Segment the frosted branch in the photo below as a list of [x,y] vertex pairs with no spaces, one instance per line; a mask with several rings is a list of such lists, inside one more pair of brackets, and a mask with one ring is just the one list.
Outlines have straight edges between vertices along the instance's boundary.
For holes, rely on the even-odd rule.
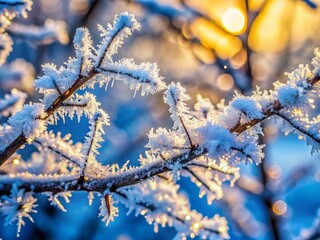
[[[104,83],[108,83],[109,79],[101,78],[100,67],[109,67],[105,64],[103,59],[108,58],[115,53],[118,47],[122,44],[123,38],[131,35],[132,31],[140,28],[133,16],[125,12],[115,17],[113,26],[109,25],[107,30],[100,27],[102,32],[103,40],[98,47],[96,55],[92,53],[91,39],[86,30],[79,30],[76,35],[74,43],[76,50],[76,58],[70,58],[65,67],[58,69],[52,64],[48,64],[44,66],[44,75],[35,81],[35,85],[41,93],[45,94],[44,98],[41,104],[44,109],[36,117],[33,113],[30,119],[31,125],[26,127],[26,124],[18,121],[23,120],[17,116],[13,116],[9,119],[9,123],[19,127],[16,135],[10,143],[0,147],[0,166],[16,151],[27,142],[31,142],[36,137],[45,129],[48,123],[56,123],[58,114],[63,115],[64,112],[59,112],[60,108],[78,89],[88,85],[88,81],[92,80],[90,84],[92,87],[95,82]],[[118,78],[129,84],[131,89],[138,90],[142,87],[142,93],[153,93],[160,90],[165,86],[158,74],[159,70],[155,64],[146,63],[139,66],[133,64],[132,61],[123,60],[122,62],[116,63],[109,62],[111,69],[124,77]],[[25,114],[30,115],[30,111],[35,107],[31,106],[25,106],[21,113],[17,113],[21,116]],[[131,67],[134,72],[123,70]],[[85,61],[89,63],[88,67],[83,66]],[[146,73],[150,74],[151,78],[147,78]],[[91,60],[96,65],[90,65]],[[141,69],[147,67],[146,72]],[[40,104],[33,104],[39,108]],[[131,79],[138,81],[131,82]],[[146,82],[145,79],[151,80]],[[137,70],[141,70],[140,74]],[[82,46],[80,50],[77,49]]]
[[[57,197],[62,197],[68,202],[72,192],[83,191],[89,193],[91,201],[93,192],[102,194],[100,212],[103,221],[108,224],[118,215],[117,202],[123,203],[132,211],[145,216],[147,221],[154,224],[156,232],[159,224],[175,226],[178,233],[177,238],[197,236],[228,238],[226,220],[218,215],[208,218],[191,209],[187,198],[179,192],[177,181],[181,175],[189,177],[200,188],[200,196],[206,195],[208,203],[223,196],[222,183],[228,181],[232,187],[239,176],[239,169],[235,166],[240,162],[260,164],[264,156],[261,145],[258,140],[262,131],[260,123],[272,116],[282,116],[302,134],[315,141],[312,151],[319,148],[319,116],[310,121],[306,119],[305,113],[309,107],[313,107],[314,100],[319,94],[319,80],[320,54],[317,49],[312,63],[315,69],[302,65],[288,75],[288,83],[275,82],[273,90],[262,92],[257,88],[251,96],[243,96],[236,92],[229,104],[222,102],[215,106],[207,99],[199,97],[193,112],[185,102],[191,98],[179,83],[166,86],[156,64],[146,63],[137,64],[131,59],[123,59],[113,62],[113,56],[122,44],[125,37],[131,35],[132,31],[141,28],[132,15],[123,13],[115,17],[113,24],[98,28],[102,34],[102,40],[96,50],[92,45],[91,37],[87,29],[78,29],[74,39],[75,55],[59,68],[53,64],[47,64],[43,66],[44,75],[35,80],[35,86],[45,97],[38,103],[25,105],[0,128],[0,163],[2,164],[27,142],[33,142],[40,152],[34,153],[26,166],[21,159],[21,166],[14,167],[7,175],[0,175],[0,194],[5,200],[1,202],[7,211],[10,201],[17,205],[16,195],[26,196],[33,203],[33,193],[47,193],[52,204],[64,211],[65,209]],[[79,89],[93,87],[97,82],[100,86],[107,85],[116,80],[122,81],[136,92],[140,90],[142,95],[155,93],[165,89],[164,102],[168,104],[173,124],[171,129],[159,128],[148,132],[149,140],[145,154],[139,157],[140,166],[133,167],[127,162],[121,167],[117,164],[103,165],[96,160],[104,131],[103,126],[109,124],[108,115],[102,110],[94,95],[87,93],[81,95],[74,93]],[[89,130],[83,144],[73,144],[70,140],[70,136],[62,137],[46,131],[48,124],[56,124],[59,118],[72,117],[85,115],[89,120]],[[29,211],[16,211],[20,218],[29,216]],[[12,222],[16,220],[16,215],[5,212]],[[290,110],[291,115],[285,115]],[[18,228],[22,225],[20,220]]]

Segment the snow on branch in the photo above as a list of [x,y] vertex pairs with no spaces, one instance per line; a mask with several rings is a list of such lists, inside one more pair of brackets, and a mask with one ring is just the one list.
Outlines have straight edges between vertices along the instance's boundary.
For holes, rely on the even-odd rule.
[[[77,30],[74,41],[75,55],[59,68],[53,64],[47,64],[43,66],[44,75],[35,80],[35,86],[45,97],[38,103],[30,103],[8,119],[8,123],[0,126],[0,160],[2,164],[27,142],[34,143],[39,152],[33,154],[27,165],[21,159],[21,164],[8,170],[8,174],[0,175],[0,190],[2,211],[10,222],[18,220],[18,230],[23,223],[22,217],[29,217],[37,193],[47,193],[52,204],[64,211],[66,210],[59,198],[63,198],[69,203],[72,192],[81,191],[89,193],[89,203],[93,198],[93,194],[99,194],[101,198],[100,215],[107,226],[119,214],[116,203],[122,203],[137,214],[144,215],[148,223],[153,223],[156,232],[159,224],[173,226],[177,231],[177,239],[198,236],[213,239],[221,239],[228,238],[226,219],[217,215],[209,218],[190,208],[189,199],[179,191],[179,185],[177,181],[180,177],[187,177],[199,187],[201,197],[205,195],[209,204],[223,196],[223,182],[230,182],[231,187],[240,176],[237,164],[242,162],[260,164],[264,156],[262,150],[263,146],[258,140],[262,131],[260,123],[271,117],[284,118],[293,128],[293,132],[298,132],[308,142],[312,140],[312,153],[319,151],[319,116],[310,120],[306,114],[308,108],[312,108],[319,96],[320,65],[319,50],[315,50],[315,57],[312,61],[313,69],[301,64],[298,69],[288,74],[288,83],[275,83],[273,90],[261,92],[258,87],[249,97],[235,93],[234,97],[227,105],[222,101],[216,107],[207,99],[199,95],[193,111],[186,104],[190,97],[180,83],[165,84],[156,65],[149,63],[135,64],[132,59],[113,60],[113,56],[121,45],[124,38],[140,27],[133,15],[123,13],[116,16],[113,24],[108,24],[107,28],[99,27],[103,39],[95,50],[88,30],[82,28]],[[173,120],[173,127],[169,129],[163,128],[153,129],[148,133],[149,140],[145,154],[139,156],[140,166],[131,166],[128,162],[121,167],[117,164],[103,165],[96,160],[104,132],[103,126],[109,124],[108,115],[102,110],[94,95],[87,93],[80,95],[74,92],[96,85],[105,85],[114,80],[122,81],[135,91],[142,90],[141,94],[155,93],[164,90],[163,97]],[[58,133],[46,132],[47,124],[55,124],[61,118],[76,116],[84,116],[89,119],[89,131],[83,143],[72,144],[69,135],[63,137]],[[10,203],[14,206],[28,204],[28,211],[17,208],[11,212]],[[17,196],[22,197],[18,202]]]
[[100,146],[99,142],[103,141],[102,135],[105,133],[103,129],[104,124],[105,125],[109,125],[109,118],[107,114],[103,111],[101,110],[97,112],[96,112],[90,121],[89,120],[90,125],[88,134],[85,139],[85,143],[83,144],[82,153],[84,159],[82,164],[81,165],[82,170],[81,171],[81,177],[92,174],[92,175],[97,174],[95,171],[100,171],[101,169],[101,165],[96,161],[95,157],[98,153],[99,155],[98,149]]
[[165,92],[164,97],[164,102],[168,104],[169,106],[169,111],[171,114],[171,119],[173,120],[174,124],[173,129],[176,129],[181,132],[182,130],[187,137],[190,145],[190,147],[194,147],[192,140],[187,128],[188,126],[192,125],[192,123],[190,117],[190,113],[189,109],[186,105],[185,101],[191,100],[190,99],[190,95],[189,97],[186,93],[186,89],[181,86],[180,83],[174,84],[176,83],[171,83]]
[[102,221],[105,222],[106,226],[108,226],[111,221],[114,221],[114,218],[118,216],[118,212],[119,212],[118,208],[114,206],[115,202],[114,203],[113,197],[108,194],[106,194],[101,200],[100,211],[98,216],[100,216],[102,217]]
[[[122,43],[124,38],[131,35],[132,31],[139,29],[140,27],[132,14],[125,12],[116,16],[113,25],[108,24],[107,29],[101,28],[103,40],[95,51],[88,31],[83,29],[78,30],[74,40],[74,44],[76,51],[76,56],[68,60],[65,65],[58,68],[53,64],[47,64],[43,66],[44,75],[38,78],[35,82],[35,86],[39,92],[44,94],[44,98],[38,103],[24,106],[21,112],[9,119],[9,123],[17,127],[16,134],[5,141],[4,142],[8,142],[0,147],[0,165],[4,163],[12,154],[27,142],[31,142],[35,138],[39,136],[46,128],[47,124],[56,123],[58,117],[68,113],[65,108],[61,108],[68,99],[72,98],[73,94],[80,88],[88,86],[93,86],[97,81],[100,85],[107,84],[110,79],[109,72],[104,72],[103,69],[108,69],[118,76],[117,78],[129,84],[130,88],[136,91],[142,88],[142,94],[147,93],[154,93],[164,88],[165,85],[159,75],[159,70],[155,64],[146,63],[142,63],[141,66],[133,64],[132,61],[123,60],[119,62],[113,62],[111,58]],[[28,116],[31,115],[29,125],[24,120],[24,115]],[[94,112],[98,109],[90,109]],[[38,113],[35,109],[39,109]],[[14,132],[10,131],[10,135]]]
[[213,201],[217,199],[222,199],[223,195],[222,183],[229,181],[231,186],[233,186],[240,176],[239,168],[229,166],[227,162],[221,162],[219,166],[213,161],[211,161],[203,157],[199,157],[197,161],[189,164],[188,166],[183,167],[182,175],[190,178],[192,182],[198,186],[200,190],[199,197],[201,198],[205,195],[207,198],[208,204],[211,205]]
[[106,29],[103,25],[98,25],[98,30],[102,33],[100,34],[103,39],[98,46],[96,53],[96,57],[94,58],[95,66],[96,68],[104,67],[107,62],[112,62],[112,56],[117,53],[118,49],[123,44],[123,40],[132,34],[132,32],[136,30],[140,30],[141,26],[136,20],[133,15],[126,12],[116,15],[114,19],[113,24],[107,24]]
[[[135,64],[133,59],[123,59],[119,62],[111,63],[108,67],[101,67],[96,69],[106,77],[103,80],[107,85],[110,80],[122,80],[125,84],[129,85],[130,89],[135,91],[135,93],[141,89],[142,95],[149,94],[153,94],[165,88],[165,85],[163,81],[162,82],[163,78],[159,76],[159,72],[158,68],[156,64],[147,63],[143,63],[139,65]],[[103,83],[98,82],[102,85]]]
[[18,132],[22,132],[26,138],[30,141],[31,141],[41,133],[46,130],[46,126],[42,120],[39,118],[47,116],[44,109],[44,105],[42,103],[38,103],[36,104],[32,104],[24,105],[24,106],[21,110],[11,117],[9,118],[8,123],[8,124]]
[[311,153],[320,152],[320,130],[319,132],[320,126],[320,115],[311,119],[311,121],[308,116],[308,115],[298,110],[294,110],[296,111],[288,112],[284,111],[280,113],[276,114],[284,120],[284,124],[285,126],[282,130],[286,133],[284,134],[289,134],[291,132],[298,134],[299,138],[306,140],[307,144],[311,146],[312,148]]
[[226,220],[222,217],[216,215],[212,218],[204,217],[199,213],[190,209],[190,204],[186,196],[178,192],[179,187],[171,182],[165,180],[153,181],[149,180],[130,187],[123,188],[114,194],[116,201],[123,203],[129,210],[129,213],[133,211],[137,215],[139,214],[144,216],[149,224],[153,223],[155,232],[158,232],[158,225],[164,226],[167,225],[175,227],[177,231],[176,239],[180,239],[187,236],[198,236],[205,237],[208,239],[213,239],[218,235],[221,239],[225,239],[229,238],[227,231],[228,229]]
[[75,164],[76,166],[80,166],[82,161],[81,156],[80,158],[81,154],[82,144],[80,143],[73,144],[72,140],[70,140],[72,134],[68,134],[63,137],[62,137],[60,131],[56,134],[54,134],[51,130],[50,132],[46,132],[34,140],[34,144],[38,149],[41,152],[46,149],[69,162]]

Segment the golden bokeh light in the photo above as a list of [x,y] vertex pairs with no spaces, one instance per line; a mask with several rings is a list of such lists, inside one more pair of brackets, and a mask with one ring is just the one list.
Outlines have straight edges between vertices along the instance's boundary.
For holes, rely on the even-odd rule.
[[268,52],[280,52],[284,50],[288,43],[289,39],[288,24],[286,20],[283,16],[287,13],[289,14],[288,9],[290,9],[290,4],[286,1],[269,1],[264,8],[252,25],[252,29],[249,35],[249,47],[253,50],[257,52],[263,53]]
[[266,0],[249,0],[249,9],[252,11],[257,11],[261,8],[265,1]]
[[197,223],[194,223],[193,227],[195,227],[193,228],[197,230],[200,229],[202,227],[200,223],[196,222]]
[[19,165],[20,161],[18,158],[14,158],[16,159],[13,159],[12,163],[15,165]]
[[72,12],[77,15],[81,15],[85,14],[88,10],[89,6],[87,1],[85,0],[73,0],[69,2],[69,7]]
[[230,61],[231,64],[233,68],[238,69],[242,67],[242,66],[246,64],[247,60],[247,53],[245,49],[243,49],[233,57]]
[[241,40],[236,37],[226,33],[218,27],[214,25],[209,21],[203,18],[199,18],[190,25],[190,29],[195,36],[199,39],[204,46],[210,49],[214,49],[215,52],[222,58],[226,59],[231,58],[235,55],[242,49],[242,45]]
[[213,52],[208,49],[205,48],[199,45],[193,45],[192,48],[192,50],[196,57],[202,61],[202,62],[206,64],[210,64],[214,62],[215,61],[215,57]]
[[219,76],[217,80],[217,84],[218,88],[219,88],[223,91],[228,91],[232,89],[234,85],[234,81],[231,75],[227,74],[223,74]]
[[[238,47],[239,43],[234,44],[238,39],[236,35],[240,35],[249,30],[248,45],[253,52],[262,53],[279,53],[289,48],[298,48],[309,39],[314,39],[319,41],[320,37],[314,34],[317,30],[317,24],[313,24],[320,21],[320,8],[316,9],[311,9],[303,1],[253,0],[248,1],[250,11],[260,13],[254,19],[253,23],[249,22],[246,12],[246,7],[244,1],[232,0],[227,1],[215,0],[205,0],[201,1],[191,0],[186,0],[188,5],[210,19],[204,24],[205,19],[200,18],[195,21],[196,24],[191,31],[184,31],[189,38],[193,35],[200,39],[202,44],[216,51],[221,58],[230,58],[240,51]],[[195,28],[199,27],[198,31],[203,33],[194,32]],[[236,40],[231,38],[236,36]]]
[[239,34],[243,32],[245,30],[246,20],[245,16],[241,10],[237,8],[233,7],[229,8],[223,13],[222,19],[222,23],[225,29],[231,33],[235,34]]
[[280,200],[277,201],[273,204],[272,209],[275,214],[280,216],[285,214],[287,211],[287,205],[284,201]]
[[268,170],[268,176],[269,174],[270,178],[275,179],[279,179],[281,177],[282,173],[282,172],[281,168],[277,165],[272,165]]

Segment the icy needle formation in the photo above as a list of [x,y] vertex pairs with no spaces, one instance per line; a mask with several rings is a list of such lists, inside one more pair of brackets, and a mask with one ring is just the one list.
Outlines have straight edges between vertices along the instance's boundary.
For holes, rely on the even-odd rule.
[[[193,110],[185,103],[191,98],[180,83],[165,84],[156,64],[146,63],[136,64],[133,59],[122,59],[115,62],[113,58],[124,39],[141,27],[132,14],[125,12],[116,16],[112,24],[98,27],[102,37],[100,44],[94,48],[88,29],[82,28],[78,29],[74,38],[75,57],[70,58],[65,65],[59,68],[53,64],[47,64],[43,66],[44,75],[38,78],[34,84],[38,91],[45,95],[39,103],[32,103],[22,106],[18,93],[13,93],[0,102],[2,113],[15,113],[0,129],[0,152],[1,170],[8,173],[0,176],[1,212],[6,216],[6,224],[17,222],[19,234],[25,216],[31,220],[31,214],[35,212],[37,193],[47,193],[49,201],[63,211],[67,211],[60,199],[69,202],[72,192],[77,191],[87,192],[91,204],[94,194],[99,196],[101,203],[99,215],[107,225],[117,217],[119,213],[116,204],[121,203],[128,207],[129,212],[143,215],[148,223],[153,223],[155,232],[161,226],[169,225],[175,228],[177,232],[176,239],[199,236],[204,239],[228,239],[228,227],[225,218],[218,215],[209,218],[190,208],[188,197],[180,192],[177,180],[181,177],[187,177],[199,187],[199,196],[206,196],[208,204],[223,197],[222,183],[229,182],[232,187],[239,177],[238,163],[242,162],[259,164],[263,158],[262,146],[257,142],[262,130],[259,124],[266,119],[272,117],[283,119],[285,132],[295,132],[310,145],[312,153],[320,151],[320,117],[309,118],[306,110],[313,105],[319,94],[320,51],[316,49],[315,56],[312,61],[313,69],[302,65],[296,70],[288,74],[288,83],[275,83],[273,90],[262,92],[257,88],[250,97],[235,93],[234,97],[227,106],[222,102],[215,106],[206,98],[199,96]],[[133,167],[127,162],[123,167],[116,164],[103,165],[96,160],[104,133],[104,126],[109,125],[109,118],[94,95],[87,92],[80,95],[75,91],[89,87],[108,85],[112,81],[121,81],[128,85],[136,94],[140,89],[142,95],[155,93],[163,90],[164,101],[168,106],[173,125],[171,129],[162,128],[151,129],[148,135],[149,139],[146,152],[139,157],[140,166]],[[79,117],[85,115],[91,125],[83,143],[72,143],[70,135],[63,136],[59,133],[47,132],[47,126],[67,117]],[[38,150],[26,163],[16,151],[26,143],[34,144]]]

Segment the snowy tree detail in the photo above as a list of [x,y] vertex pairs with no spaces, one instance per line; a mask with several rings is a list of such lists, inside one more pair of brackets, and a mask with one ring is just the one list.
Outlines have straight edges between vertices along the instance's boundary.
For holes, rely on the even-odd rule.
[[[40,93],[44,93],[44,97],[41,101],[45,108],[42,113],[35,117],[37,124],[42,124],[37,133],[40,133],[46,129],[47,124],[56,124],[59,117],[62,117],[69,112],[63,106],[69,106],[78,107],[69,102],[65,103],[68,99],[72,98],[78,89],[92,86],[98,82],[100,86],[108,84],[111,78],[123,81],[131,87],[135,92],[142,88],[142,94],[154,93],[164,88],[163,78],[159,76],[159,70],[155,64],[145,63],[138,65],[134,64],[131,60],[124,59],[119,62],[114,62],[110,60],[112,55],[116,53],[118,48],[122,45],[124,38],[130,36],[134,30],[140,29],[140,26],[131,14],[125,12],[116,16],[113,25],[108,24],[106,29],[99,27],[102,32],[103,40],[95,51],[88,31],[84,29],[79,29],[76,34],[74,44],[76,51],[76,57],[70,58],[65,65],[58,68],[53,64],[44,64],[43,69],[44,75],[38,78],[34,84]],[[32,126],[24,126],[29,130],[23,131],[8,144],[2,146],[3,151],[0,155],[0,162],[1,164],[20,147],[27,142],[31,142],[34,134],[30,133]],[[18,123],[13,118],[11,121],[14,124]],[[92,113],[99,109],[91,108]],[[24,108],[32,108],[32,104]],[[74,113],[84,113],[79,110]],[[40,106],[38,103],[33,106]],[[105,62],[106,58],[110,59]],[[91,101],[94,98],[90,97]]]
[[[141,27],[132,14],[126,12],[116,15],[113,23],[98,27],[102,38],[98,46],[94,46],[88,29],[82,28],[77,30],[73,41],[75,56],[69,58],[65,64],[59,67],[54,64],[43,64],[43,75],[35,79],[34,86],[43,96],[39,103],[24,104],[26,97],[22,92],[15,90],[0,101],[0,113],[4,116],[10,116],[7,122],[0,126],[0,163],[1,167],[0,184],[0,210],[5,217],[6,224],[17,222],[19,234],[25,216],[32,221],[30,214],[35,212],[37,194],[46,194],[50,203],[61,210],[67,211],[62,200],[67,203],[71,200],[72,193],[80,191],[87,193],[90,206],[96,193],[100,198],[100,216],[107,226],[118,216],[119,212],[115,204],[123,204],[136,215],[143,215],[148,224],[153,224],[156,233],[159,226],[173,226],[177,233],[175,239],[182,239],[198,237],[205,239],[228,239],[228,225],[225,217],[215,214],[210,218],[192,209],[188,196],[180,188],[178,179],[184,177],[190,179],[199,189],[199,197],[205,197],[210,205],[216,200],[222,199],[227,182],[232,188],[240,177],[239,162],[260,164],[264,158],[263,149],[264,145],[258,141],[262,131],[261,123],[271,117],[284,120],[283,130],[287,133],[294,132],[311,146],[311,152],[319,152],[320,148],[319,116],[309,118],[307,109],[314,107],[315,101],[319,95],[319,50],[315,51],[315,57],[312,61],[313,69],[301,64],[299,68],[288,74],[288,81],[284,83],[276,82],[272,90],[262,92],[258,87],[249,97],[236,92],[229,103],[222,101],[214,106],[209,99],[198,95],[193,109],[186,104],[191,98],[181,83],[166,84],[160,75],[157,65],[153,63],[136,64],[133,59],[124,58],[115,61],[114,57],[125,38]],[[120,80],[136,93],[141,90],[141,95],[156,94],[163,94],[163,102],[168,105],[173,124],[172,128],[154,128],[149,131],[145,154],[140,154],[138,167],[127,161],[124,165],[112,164],[102,165],[97,158],[101,143],[104,139],[104,127],[110,124],[109,117],[93,94],[86,91],[88,87],[104,86]],[[61,120],[75,117],[88,119],[89,129],[83,141],[74,144],[69,133],[65,135],[47,130],[49,125],[55,125]],[[32,144],[39,150],[26,160],[16,152],[27,143]]]
[[101,200],[100,211],[98,216],[100,216],[102,217],[102,221],[105,222],[106,226],[108,226],[111,221],[114,221],[115,217],[119,216],[118,215],[118,208],[114,206],[114,201],[112,197],[108,194],[106,194]]
[[17,185],[14,184],[11,190],[10,196],[2,196],[0,204],[0,212],[6,216],[5,221],[6,225],[14,223],[12,222],[17,222],[17,236],[18,238],[20,233],[22,225],[25,225],[23,218],[27,218],[33,222],[33,219],[30,214],[38,212],[34,208],[38,205],[34,203],[36,203],[37,199],[33,197],[32,193],[29,192],[27,193],[22,189],[19,190]]

